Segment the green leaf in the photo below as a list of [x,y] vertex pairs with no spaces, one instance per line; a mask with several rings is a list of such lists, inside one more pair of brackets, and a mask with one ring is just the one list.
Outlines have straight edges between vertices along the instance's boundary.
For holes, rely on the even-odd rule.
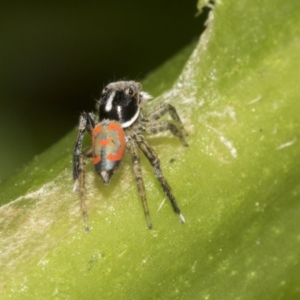
[[[170,184],[187,221],[186,225],[181,225],[161,189],[148,162],[142,157],[143,172],[154,229],[147,230],[133,175],[128,153],[109,186],[104,186],[88,165],[87,190],[89,220],[92,230],[85,235],[79,207],[78,195],[72,192],[71,155],[76,135],[76,129],[10,180],[1,184],[0,198],[4,205],[0,208],[1,236],[0,268],[1,272],[0,299],[251,299],[300,299],[300,179],[299,104],[300,48],[300,4],[299,0],[281,1],[216,1],[207,29],[189,57],[189,47],[145,80],[144,89],[159,96],[147,105],[149,110],[163,102],[172,103],[177,109],[189,134],[189,147],[185,148],[170,134],[146,137],[159,156],[164,173]],[[182,62],[186,59],[186,64],[182,70]]]

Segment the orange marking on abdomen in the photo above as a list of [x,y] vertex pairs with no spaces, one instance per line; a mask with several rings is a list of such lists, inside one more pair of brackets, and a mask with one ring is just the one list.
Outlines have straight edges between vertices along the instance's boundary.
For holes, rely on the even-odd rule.
[[100,156],[97,156],[93,157],[93,164],[96,165],[97,164],[101,161],[101,157]]
[[99,141],[99,145],[103,147],[109,145],[111,141],[111,139],[102,139],[100,140]]
[[94,126],[93,132],[92,130],[93,136],[101,132],[102,131],[102,127],[99,123],[95,128]]

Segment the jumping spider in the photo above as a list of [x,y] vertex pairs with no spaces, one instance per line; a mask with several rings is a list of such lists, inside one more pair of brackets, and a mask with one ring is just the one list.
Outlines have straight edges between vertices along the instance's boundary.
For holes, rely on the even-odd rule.
[[[181,222],[184,223],[185,219],[181,213],[170,187],[163,175],[160,166],[160,162],[157,155],[144,138],[141,133],[144,132],[153,134],[164,131],[169,130],[174,136],[178,137],[184,146],[188,146],[185,140],[186,135],[181,121],[174,107],[169,104],[163,104],[156,109],[144,115],[141,111],[143,107],[151,96],[147,93],[142,91],[142,87],[140,83],[133,81],[119,81],[108,84],[103,90],[100,99],[97,103],[98,117],[92,113],[83,112],[80,116],[78,136],[75,145],[73,155],[73,177],[75,181],[74,190],[79,192],[82,212],[86,231],[89,230],[87,219],[87,211],[85,203],[85,162],[86,158],[92,157],[95,170],[103,179],[104,184],[108,184],[111,177],[119,165],[124,153],[125,148],[129,151],[132,160],[138,191],[142,201],[145,216],[148,228],[151,229],[152,225],[149,213],[138,151],[138,147],[142,151],[153,167],[155,174],[165,193],[171,202],[173,209],[179,216]],[[85,131],[87,131],[92,138],[92,146],[82,152],[82,144]],[[177,126],[168,122],[155,122],[168,112]]]

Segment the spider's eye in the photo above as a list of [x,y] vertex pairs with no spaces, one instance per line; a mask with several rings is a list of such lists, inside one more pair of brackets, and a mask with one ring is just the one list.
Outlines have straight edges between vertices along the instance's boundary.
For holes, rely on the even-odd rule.
[[133,90],[134,89],[130,88],[127,90],[127,94],[131,96],[134,94]]
[[108,88],[106,87],[102,90],[102,94],[105,94],[107,92]]

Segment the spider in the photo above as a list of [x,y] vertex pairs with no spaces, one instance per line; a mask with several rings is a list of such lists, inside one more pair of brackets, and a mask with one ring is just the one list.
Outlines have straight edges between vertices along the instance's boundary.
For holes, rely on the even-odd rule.
[[[185,220],[181,212],[170,187],[162,173],[158,156],[146,141],[141,133],[144,132],[151,134],[169,130],[175,137],[179,138],[184,146],[188,146],[185,138],[186,134],[181,121],[174,107],[169,104],[163,104],[153,111],[146,114],[142,114],[142,109],[148,100],[152,98],[148,93],[142,91],[142,87],[140,83],[133,81],[118,81],[108,84],[103,90],[101,96],[96,105],[98,115],[84,112],[80,115],[78,134],[75,145],[73,155],[73,177],[75,181],[74,190],[79,192],[81,209],[84,220],[85,230],[89,230],[86,205],[85,202],[85,163],[86,159],[92,157],[95,171],[99,174],[105,184],[109,184],[111,177],[117,168],[123,156],[125,148],[129,151],[131,158],[138,191],[141,198],[147,225],[150,230],[153,226],[150,218],[145,189],[142,175],[138,147],[153,166],[155,174],[162,187],[164,192],[169,199],[174,210],[178,215],[181,222],[184,224]],[[86,130],[92,138],[92,146],[82,151],[82,146],[84,135]],[[156,121],[168,112],[176,125],[168,122],[158,122]]]

